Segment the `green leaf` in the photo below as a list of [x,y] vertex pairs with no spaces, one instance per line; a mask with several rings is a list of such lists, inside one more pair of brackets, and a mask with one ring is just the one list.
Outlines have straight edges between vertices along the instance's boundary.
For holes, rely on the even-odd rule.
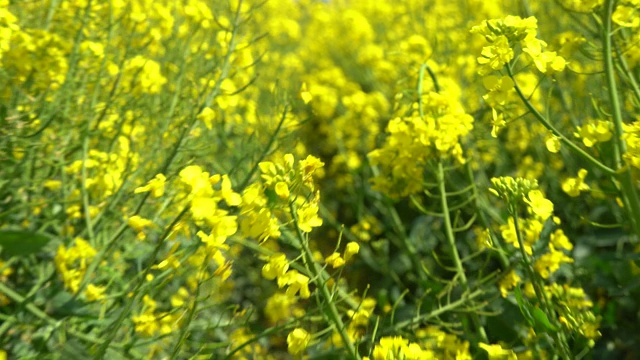
[[550,331],[558,331],[559,329],[550,322],[546,314],[539,308],[535,308],[533,312],[533,316],[537,325],[541,327],[542,327],[543,330]]
[[534,324],[534,318],[530,312],[527,307],[528,304],[526,304],[523,298],[522,292],[519,286],[514,287],[514,294],[519,308],[524,317],[531,326],[535,325]]
[[53,296],[48,302],[49,313],[56,319],[61,319],[70,316],[93,318],[93,313],[85,307],[85,303],[82,302],[70,293],[65,291],[61,291]]
[[29,231],[21,230],[0,230],[0,246],[2,249],[0,256],[6,258],[10,258],[16,256],[26,256],[34,254],[38,252],[51,240],[48,236]]

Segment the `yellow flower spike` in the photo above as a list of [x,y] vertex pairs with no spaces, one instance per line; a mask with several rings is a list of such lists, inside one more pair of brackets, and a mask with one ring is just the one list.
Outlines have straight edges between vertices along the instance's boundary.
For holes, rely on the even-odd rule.
[[309,344],[311,339],[311,335],[305,330],[301,328],[297,328],[290,332],[287,338],[288,352],[292,355],[297,355],[303,352],[307,348]]

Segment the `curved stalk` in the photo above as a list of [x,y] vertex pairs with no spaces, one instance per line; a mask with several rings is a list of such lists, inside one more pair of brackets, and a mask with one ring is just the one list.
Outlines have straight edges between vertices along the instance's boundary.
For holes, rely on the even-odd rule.
[[579,155],[590,163],[609,175],[615,175],[616,171],[601,162],[586,152],[564,135],[547,120],[531,103],[519,87],[515,78],[510,64],[507,64],[506,68],[509,76],[514,81],[514,88],[527,109],[533,114],[538,121],[556,136],[573,151]]

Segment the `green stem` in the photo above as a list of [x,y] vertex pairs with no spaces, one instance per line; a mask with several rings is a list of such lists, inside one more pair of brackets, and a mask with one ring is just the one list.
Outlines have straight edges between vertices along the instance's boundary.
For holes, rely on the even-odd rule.
[[360,356],[355,346],[346,331],[346,327],[342,320],[335,304],[334,299],[327,285],[330,276],[323,270],[321,266],[314,261],[313,255],[309,247],[308,241],[303,234],[298,225],[298,220],[295,206],[291,202],[290,211],[296,232],[303,254],[303,259],[310,273],[313,277],[323,298],[325,299],[325,306],[328,307],[328,316],[330,321],[336,329],[341,337],[344,344],[353,359],[359,360]]
[[[453,256],[454,264],[462,286],[469,293],[470,288],[455,241],[455,238],[452,225],[447,198],[443,164],[439,161],[436,175],[441,196],[441,207],[443,215],[445,228],[445,232],[451,252]],[[471,313],[470,315],[473,322],[479,333],[481,342],[487,343],[488,341],[485,329],[484,329],[477,314]]]
[[590,155],[565,136],[557,129],[534,107],[518,85],[512,71],[511,65],[507,64],[506,68],[509,76],[514,81],[514,88],[527,109],[533,114],[538,121],[556,136],[573,151],[598,168],[609,175],[615,175],[616,171],[609,167]]
[[[25,309],[33,315],[50,325],[55,327],[59,326],[61,322],[50,317],[49,315],[32,303],[28,302],[26,298],[5,285],[6,284],[0,282],[0,292],[16,303],[23,305]],[[93,344],[100,344],[104,340],[73,330],[67,329],[66,332],[77,338]],[[9,324],[18,320],[14,316],[8,318],[5,324]],[[113,343],[112,346],[118,348],[122,348],[122,344],[117,343]]]
[[605,10],[603,38],[603,49],[604,67],[608,88],[608,92],[613,119],[615,135],[614,148],[616,160],[617,177],[620,183],[626,207],[629,211],[630,221],[636,236],[640,237],[640,198],[637,191],[630,168],[626,166],[622,157],[627,151],[626,143],[622,137],[624,133],[620,101],[618,96],[616,83],[612,49],[612,30],[611,17],[613,12],[614,0],[607,0],[605,4]]
[[[491,232],[492,231],[487,218],[485,211],[495,211],[495,209],[483,206],[481,198],[476,185],[476,180],[469,162],[467,162],[466,166],[467,170],[467,174],[468,178],[472,185],[472,189],[473,197],[475,201],[476,210],[479,215],[480,220],[484,228]],[[500,261],[503,267],[506,268],[509,266],[509,261],[503,248],[501,243],[497,240],[492,244],[497,248]],[[495,218],[500,219],[498,214]]]
[[143,295],[139,290],[145,282],[147,275],[150,273],[152,266],[171,231],[187,212],[190,206],[186,206],[176,217],[160,237],[150,257],[150,263],[141,274],[132,290],[129,293],[135,294],[133,296],[127,299],[126,304],[116,319],[108,328],[106,338],[97,350],[95,358],[103,358],[107,348],[114,339],[121,325],[124,321],[126,317],[131,315],[130,311],[136,299]]
[[[461,284],[465,291],[469,292],[470,288],[455,241],[453,227],[450,215],[450,210],[447,197],[449,195],[446,189],[444,169],[442,159],[439,158],[437,172],[437,181],[440,194],[441,204],[441,208],[445,226],[445,234],[452,254],[457,275],[460,279]],[[420,116],[424,117],[422,98],[423,90],[423,79],[426,70],[433,81],[435,92],[440,92],[440,87],[436,75],[428,65],[423,64],[420,69],[417,87],[418,103]],[[470,317],[479,334],[481,342],[487,343],[488,339],[484,328],[477,314],[471,312]]]
[[[542,309],[545,313],[547,317],[557,328],[562,329],[562,325],[558,323],[555,313],[544,292],[544,288],[534,270],[533,266],[525,249],[525,245],[521,234],[519,222],[518,210],[516,206],[510,205],[510,212],[513,217],[515,230],[520,252],[525,266],[525,271],[527,272],[533,286],[536,297],[540,303]],[[554,334],[561,356],[565,359],[571,359],[572,357],[563,331],[558,331]]]

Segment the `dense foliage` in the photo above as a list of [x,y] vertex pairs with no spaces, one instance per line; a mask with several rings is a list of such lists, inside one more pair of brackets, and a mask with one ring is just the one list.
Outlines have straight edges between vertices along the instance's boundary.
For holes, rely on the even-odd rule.
[[640,261],[640,0],[548,0],[544,1],[188,0],[0,0],[0,359],[156,359],[210,358],[219,359],[512,359],[637,358],[640,354]]

